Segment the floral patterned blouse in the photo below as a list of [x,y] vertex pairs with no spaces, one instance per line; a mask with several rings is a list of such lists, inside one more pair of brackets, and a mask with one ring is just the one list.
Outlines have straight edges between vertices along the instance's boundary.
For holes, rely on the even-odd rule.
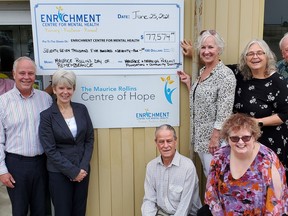
[[[205,203],[208,204],[213,216],[263,216],[273,216],[282,216],[283,213],[288,211],[288,190],[286,182],[285,171],[277,156],[272,150],[261,144],[257,155],[251,165],[240,179],[234,179],[231,174],[230,167],[230,146],[228,145],[221,148],[216,152],[211,163],[211,169],[207,181],[205,197]],[[271,170],[273,164],[275,166],[280,174],[283,189],[282,194],[280,199],[277,199],[274,193]]]
[[275,152],[282,163],[286,169],[286,178],[288,178],[288,108],[288,85],[282,76],[281,76],[276,72],[269,77],[265,79],[259,79],[253,78],[249,80],[243,80],[241,73],[236,74],[237,84],[235,97],[234,112],[244,113],[256,118],[261,118],[277,114],[284,123],[280,125],[276,126],[265,126],[261,128],[262,134],[258,141],[271,149]]
[[[190,108],[191,114],[190,118],[191,126],[190,130],[191,132],[192,146],[194,146],[194,151],[196,152],[209,153],[208,146],[213,129],[221,129],[223,123],[230,114],[232,114],[233,107],[236,82],[235,76],[232,70],[231,70],[220,61],[219,62],[212,71],[209,77],[202,82],[198,82],[198,78],[192,86],[190,93],[190,102],[191,106]],[[205,67],[200,70],[200,75],[204,71]]]

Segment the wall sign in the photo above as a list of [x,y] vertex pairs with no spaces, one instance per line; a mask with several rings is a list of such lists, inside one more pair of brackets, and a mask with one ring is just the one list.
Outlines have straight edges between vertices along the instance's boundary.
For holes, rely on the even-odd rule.
[[179,126],[179,81],[177,75],[150,75],[141,77],[133,76],[110,76],[108,79],[107,76],[78,76],[77,79],[76,92],[75,92],[72,100],[85,104],[89,111],[93,124],[94,128],[113,128],[136,127],[154,127],[166,123],[176,126]]
[[179,42],[182,36],[183,10],[183,2],[179,0],[173,1],[167,0],[149,1],[143,0],[127,1],[123,2],[119,1],[82,1],[64,0],[58,1],[30,0],[31,7],[35,56],[36,63],[39,68],[39,74],[47,75],[52,74],[58,67],[76,71],[78,75],[137,74],[149,74],[174,73],[182,63],[182,57]]
[[35,60],[40,75],[52,75],[57,69],[61,68],[74,71],[77,75],[77,86],[73,101],[82,103],[87,106],[95,128],[149,127],[157,126],[164,123],[168,123],[175,126],[179,126],[179,81],[176,71],[181,70],[183,60],[180,42],[183,38],[183,0],[130,0],[122,1],[110,0],[106,1],[92,0],[77,1],[73,0],[30,0],[34,44]]

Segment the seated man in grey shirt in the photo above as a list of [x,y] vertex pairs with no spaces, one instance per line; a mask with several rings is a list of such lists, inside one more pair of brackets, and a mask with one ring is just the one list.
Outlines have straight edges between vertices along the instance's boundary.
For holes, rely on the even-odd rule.
[[154,216],[159,215],[163,216],[170,215],[179,216],[196,215],[197,210],[201,207],[201,203],[199,195],[199,189],[198,178],[194,164],[190,159],[182,155],[176,150],[177,142],[177,138],[175,130],[172,126],[166,124],[156,128],[155,135],[155,139],[156,145],[161,155],[149,162],[147,166],[144,188],[145,189],[145,193],[141,210],[143,216]]

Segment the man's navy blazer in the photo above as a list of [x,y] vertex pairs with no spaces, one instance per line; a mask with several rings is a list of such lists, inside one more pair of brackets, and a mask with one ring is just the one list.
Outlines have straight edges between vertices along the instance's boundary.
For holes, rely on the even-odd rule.
[[80,171],[80,169],[84,169],[87,172],[89,172],[89,166],[92,155],[94,140],[94,132],[92,123],[87,109],[85,105],[79,103],[71,102],[73,112],[77,126],[77,134],[75,138],[73,136],[58,107],[57,103],[55,101],[50,108],[41,112],[40,116],[39,135],[40,141],[47,156],[47,169],[51,172],[60,172],[62,173],[72,180],[76,178]]

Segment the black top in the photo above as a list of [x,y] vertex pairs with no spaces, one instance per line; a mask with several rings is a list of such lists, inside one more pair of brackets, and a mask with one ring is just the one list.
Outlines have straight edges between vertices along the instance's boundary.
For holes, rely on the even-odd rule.
[[265,126],[261,127],[262,134],[258,141],[266,146],[270,148],[276,153],[280,160],[286,168],[286,175],[287,177],[288,157],[288,128],[286,122],[288,118],[288,84],[281,75],[276,72],[269,77],[264,79],[259,79],[253,78],[249,80],[243,80],[243,76],[239,73],[236,73],[237,84],[235,92],[234,112],[244,113],[256,118],[261,118],[277,114],[284,123],[280,125],[276,126]]

